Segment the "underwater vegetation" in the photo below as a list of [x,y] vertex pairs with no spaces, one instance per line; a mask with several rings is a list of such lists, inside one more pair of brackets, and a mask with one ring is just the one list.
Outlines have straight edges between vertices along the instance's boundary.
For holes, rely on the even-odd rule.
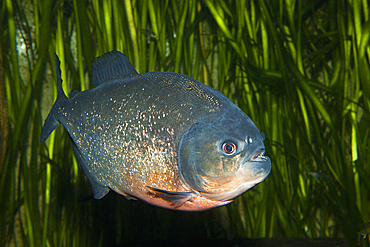
[[[346,238],[351,245],[370,246],[367,225],[370,220],[370,65],[370,36],[369,3],[365,0],[316,0],[308,1],[259,0],[129,1],[109,0],[105,1],[5,0],[0,2],[1,63],[0,78],[0,246],[94,246],[119,245],[125,242],[146,241],[233,238]],[[239,197],[229,205],[199,213],[177,212],[154,207],[138,201],[128,201],[113,192],[101,200],[94,200],[88,183],[74,155],[70,138],[63,128],[58,127],[45,143],[40,143],[41,126],[57,96],[54,51],[60,57],[64,92],[69,96],[73,89],[83,91],[90,88],[91,64],[94,58],[115,48],[128,58],[138,72],[163,71],[178,72],[194,78],[222,92],[248,115],[265,135],[266,154],[272,160],[272,171],[265,181]]]

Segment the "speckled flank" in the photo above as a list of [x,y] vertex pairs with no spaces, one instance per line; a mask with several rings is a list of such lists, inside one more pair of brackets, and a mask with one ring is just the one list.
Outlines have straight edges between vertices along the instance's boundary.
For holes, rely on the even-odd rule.
[[[63,107],[60,113],[64,118],[65,126],[77,147],[84,158],[90,173],[94,174],[101,183],[117,191],[121,191],[134,196],[139,196],[137,190],[147,191],[146,186],[159,188],[170,191],[185,191],[184,185],[179,177],[177,162],[177,150],[181,135],[196,119],[207,113],[220,111],[222,104],[218,98],[206,91],[189,78],[184,76],[179,77],[175,74],[150,73],[144,75],[140,75],[134,80],[122,80],[111,83],[110,87],[102,85],[92,90],[86,91],[78,94],[68,102],[68,106]],[[94,99],[90,102],[85,101],[87,97]],[[173,83],[181,79],[183,83]],[[161,87],[160,91],[154,90]]]

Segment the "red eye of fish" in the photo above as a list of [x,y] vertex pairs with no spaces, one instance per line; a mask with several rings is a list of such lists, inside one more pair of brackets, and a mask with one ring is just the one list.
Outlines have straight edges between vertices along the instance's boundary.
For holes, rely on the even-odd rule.
[[224,142],[222,145],[222,150],[224,153],[229,155],[235,153],[236,149],[236,144],[232,142]]

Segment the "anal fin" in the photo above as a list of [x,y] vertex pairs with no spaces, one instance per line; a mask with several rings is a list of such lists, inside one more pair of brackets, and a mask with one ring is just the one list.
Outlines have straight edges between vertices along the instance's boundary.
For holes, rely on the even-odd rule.
[[109,191],[110,190],[109,187],[100,185],[92,175],[93,174],[90,174],[84,161],[76,145],[73,142],[73,148],[77,159],[89,183],[90,183],[91,189],[93,193],[95,199],[100,199],[104,197]]

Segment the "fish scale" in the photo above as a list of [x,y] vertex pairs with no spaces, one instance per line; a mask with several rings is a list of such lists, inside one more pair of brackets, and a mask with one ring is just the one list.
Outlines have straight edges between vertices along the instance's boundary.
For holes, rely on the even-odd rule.
[[[232,191],[245,192],[244,179],[238,177],[238,169],[248,169],[240,161],[247,155],[251,156],[259,150],[264,149],[263,142],[259,132],[252,121],[223,94],[187,76],[169,72],[153,72],[138,74],[127,59],[120,52],[114,51],[95,59],[91,81],[95,88],[81,92],[74,91],[71,99],[67,99],[62,90],[58,58],[56,57],[58,80],[58,97],[42,129],[41,141],[45,141],[59,123],[63,125],[71,137],[76,156],[91,186],[95,198],[100,199],[111,189],[129,198],[141,199],[155,205],[172,209],[198,211],[226,204],[237,196]],[[236,147],[244,147],[246,136],[254,136],[256,145],[248,150],[241,150],[232,157],[222,152],[219,142],[232,141],[240,144]],[[270,173],[271,163],[267,156],[259,155],[253,165],[263,166],[265,173],[252,179],[258,184]],[[225,174],[230,175],[228,170],[234,171],[236,177],[227,182],[230,191],[226,191],[221,188],[206,188],[206,181],[212,180],[212,185],[224,180]],[[189,148],[188,143],[196,142],[191,148],[197,147],[201,149],[211,148],[205,156],[197,150],[188,155]],[[240,129],[236,136],[218,138],[227,134],[228,127]],[[218,197],[213,193],[233,194],[230,198],[219,200],[209,199]],[[224,119],[232,119],[238,117],[228,126],[222,126]],[[199,130],[203,139],[197,140],[197,136],[191,136]],[[221,166],[216,163],[230,159]],[[212,130],[210,125],[218,126]],[[210,132],[203,134],[202,129]],[[226,169],[218,168],[227,165]],[[215,136],[214,131],[220,132]],[[235,181],[240,184],[229,183]],[[202,146],[206,141],[207,145]]]

